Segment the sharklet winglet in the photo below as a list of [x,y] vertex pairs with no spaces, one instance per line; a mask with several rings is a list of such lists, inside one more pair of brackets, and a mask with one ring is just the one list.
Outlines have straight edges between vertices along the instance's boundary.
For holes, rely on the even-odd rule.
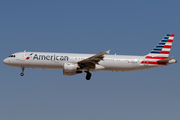
[[105,52],[109,54],[110,52],[110,51],[109,49],[108,51]]

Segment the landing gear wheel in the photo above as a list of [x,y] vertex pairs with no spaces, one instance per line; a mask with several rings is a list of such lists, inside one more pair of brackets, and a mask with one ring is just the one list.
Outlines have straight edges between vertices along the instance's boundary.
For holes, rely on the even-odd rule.
[[88,73],[87,71],[86,80],[90,80],[92,75],[89,71]]
[[22,69],[22,72],[19,74],[22,76],[24,76],[24,72],[23,74],[24,70],[24,66]]
[[24,76],[24,73],[20,73],[21,76]]

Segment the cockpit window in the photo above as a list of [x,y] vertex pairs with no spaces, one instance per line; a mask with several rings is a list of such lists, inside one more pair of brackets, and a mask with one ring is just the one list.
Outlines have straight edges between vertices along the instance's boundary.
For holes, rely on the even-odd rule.
[[8,57],[15,57],[15,55],[11,55]]

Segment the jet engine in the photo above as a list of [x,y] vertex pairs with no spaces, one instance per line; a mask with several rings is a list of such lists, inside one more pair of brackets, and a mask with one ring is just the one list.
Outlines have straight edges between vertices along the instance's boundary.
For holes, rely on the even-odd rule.
[[63,71],[63,75],[65,75],[70,76],[75,75],[80,72],[82,71],[77,71],[78,65],[77,64],[69,63],[65,63],[64,66]]

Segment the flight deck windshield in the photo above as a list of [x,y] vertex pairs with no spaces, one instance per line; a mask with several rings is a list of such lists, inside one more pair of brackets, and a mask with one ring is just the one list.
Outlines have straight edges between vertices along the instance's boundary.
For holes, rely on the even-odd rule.
[[11,55],[8,57],[15,57],[15,55]]

